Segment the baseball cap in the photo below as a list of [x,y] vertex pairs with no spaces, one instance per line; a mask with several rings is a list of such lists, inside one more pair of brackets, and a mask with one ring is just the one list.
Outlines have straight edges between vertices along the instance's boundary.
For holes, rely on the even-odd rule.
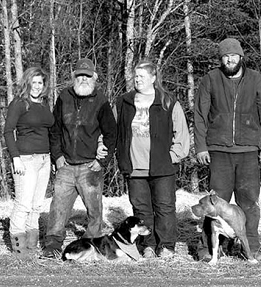
[[86,58],[85,58],[77,61],[75,71],[75,76],[82,75],[93,76],[94,72],[95,72],[95,68],[93,63],[90,59]]

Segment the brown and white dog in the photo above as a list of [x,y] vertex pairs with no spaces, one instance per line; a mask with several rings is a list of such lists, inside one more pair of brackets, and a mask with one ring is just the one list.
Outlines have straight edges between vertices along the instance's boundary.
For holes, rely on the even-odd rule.
[[259,263],[253,256],[250,250],[248,240],[246,234],[246,219],[245,215],[243,211],[239,206],[229,203],[217,195],[214,190],[211,190],[209,195],[206,196],[199,200],[199,204],[192,206],[192,212],[198,217],[208,217],[212,219],[211,224],[211,233],[212,253],[212,257],[209,263],[211,265],[215,265],[218,260],[219,236],[220,234],[228,238],[238,238],[241,242],[244,251],[247,258],[250,263],[254,264]]
[[109,260],[124,261],[138,260],[142,257],[139,253],[135,242],[138,236],[145,236],[150,234],[150,229],[144,225],[143,221],[138,218],[134,216],[130,216],[120,223],[114,230],[111,234],[96,238],[82,238],[74,241],[69,244],[65,249],[62,254],[62,260],[74,260],[82,262],[87,261],[105,259]]

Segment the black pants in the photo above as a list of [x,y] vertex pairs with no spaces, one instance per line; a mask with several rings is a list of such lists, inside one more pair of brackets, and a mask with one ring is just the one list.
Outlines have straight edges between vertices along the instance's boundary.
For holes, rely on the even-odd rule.
[[215,190],[219,195],[222,198],[229,202],[234,192],[236,202],[243,210],[246,216],[246,226],[247,236],[251,251],[254,252],[258,251],[260,245],[258,235],[258,228],[260,216],[260,209],[258,203],[260,188],[260,177],[258,161],[258,151],[241,153],[212,152],[209,153],[211,158],[210,169],[210,188]]
[[151,234],[145,237],[142,243],[143,247],[152,247],[157,252],[164,247],[174,251],[177,238],[176,208],[175,205],[176,201],[175,186],[175,175],[170,176],[154,177],[137,177],[128,179],[129,196],[133,209],[134,215],[144,220],[144,223],[151,228],[152,232]]

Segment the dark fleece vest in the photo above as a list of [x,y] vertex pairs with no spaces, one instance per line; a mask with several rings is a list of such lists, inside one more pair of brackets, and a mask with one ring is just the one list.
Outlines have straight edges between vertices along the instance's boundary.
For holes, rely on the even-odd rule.
[[[150,153],[149,174],[151,176],[163,176],[175,174],[175,167],[172,163],[170,153],[170,148],[172,144],[173,130],[172,112],[175,102],[172,102],[168,110],[163,110],[159,93],[156,89],[155,99],[149,110],[150,133],[151,147]],[[134,99],[136,91],[133,91],[124,95],[117,100],[118,126],[117,153],[116,153],[119,169],[123,175],[128,176],[132,173],[133,169],[130,156],[130,149],[132,134],[131,124],[136,112],[136,109],[134,103]]]

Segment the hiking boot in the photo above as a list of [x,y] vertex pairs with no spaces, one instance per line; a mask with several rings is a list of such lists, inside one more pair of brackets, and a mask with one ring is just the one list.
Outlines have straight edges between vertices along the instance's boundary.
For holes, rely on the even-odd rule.
[[156,258],[156,255],[153,249],[154,248],[148,247],[147,246],[144,250],[143,255],[143,257],[147,259],[151,259]]
[[174,250],[169,249],[165,247],[164,247],[159,251],[158,255],[159,257],[164,258],[173,257],[175,253]]
[[12,250],[15,255],[20,257],[21,258],[26,257],[28,254],[26,246],[26,234],[24,233],[20,233],[16,234],[11,234],[11,238]]
[[31,229],[26,232],[26,238],[27,248],[29,252],[33,253],[37,251],[39,238],[39,230],[37,229]]

